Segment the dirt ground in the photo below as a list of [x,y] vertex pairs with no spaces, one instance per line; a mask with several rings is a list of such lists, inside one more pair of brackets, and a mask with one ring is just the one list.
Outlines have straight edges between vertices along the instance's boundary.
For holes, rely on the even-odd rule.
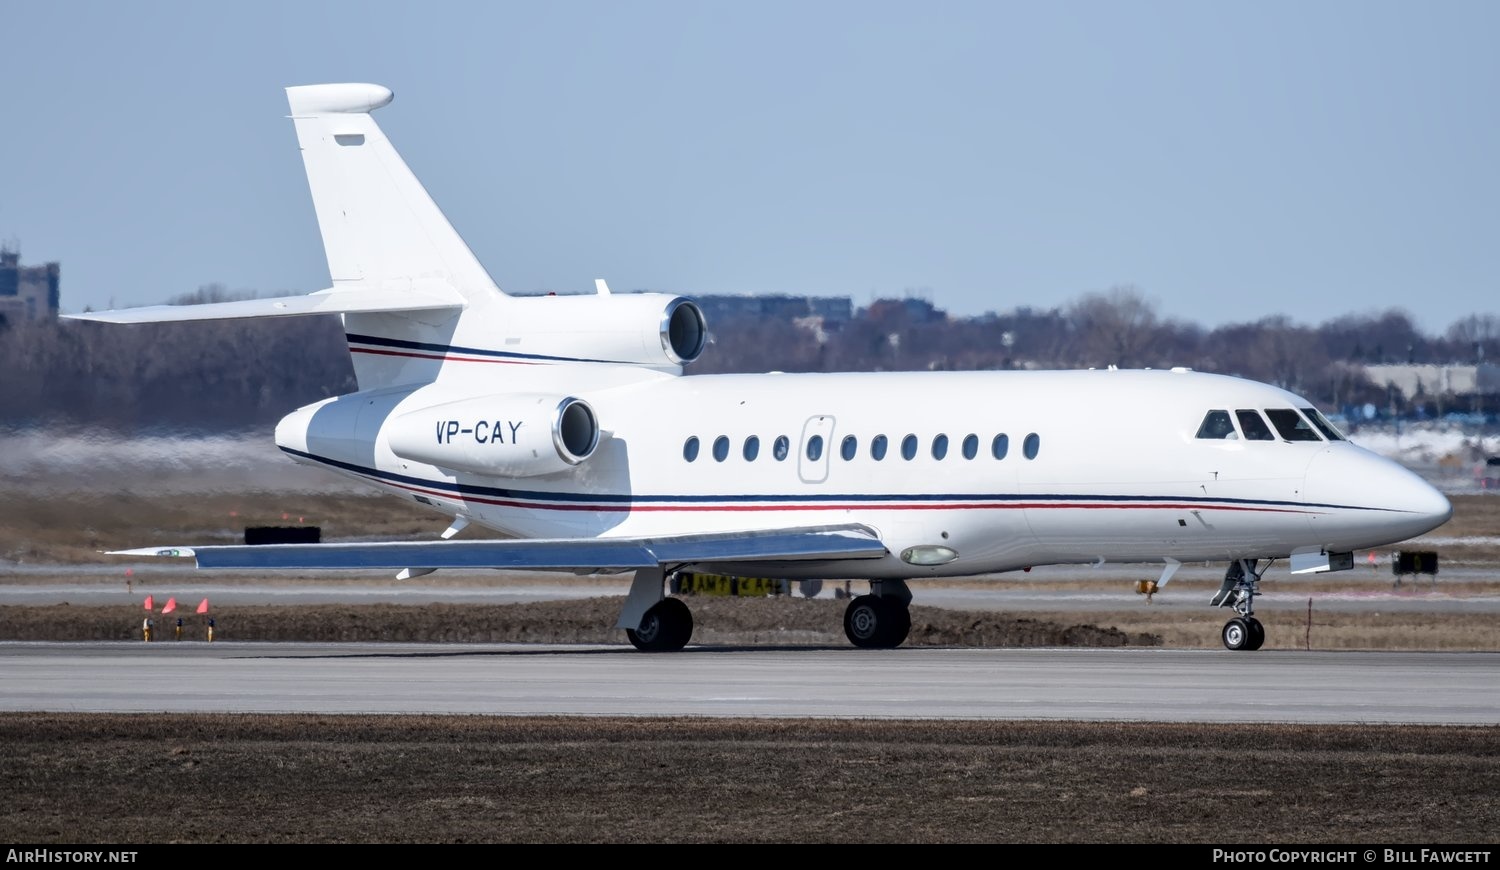
[[1500,727],[1467,728],[975,722],[437,717],[0,714],[0,779],[7,787],[0,809],[0,839],[15,844],[320,843],[1127,843],[1303,846],[1318,844],[1495,844],[1500,821]]

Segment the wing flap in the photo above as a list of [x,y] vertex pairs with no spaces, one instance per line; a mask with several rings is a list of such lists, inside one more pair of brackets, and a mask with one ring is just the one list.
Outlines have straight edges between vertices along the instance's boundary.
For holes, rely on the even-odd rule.
[[593,538],[297,544],[240,545],[144,548],[111,551],[111,555],[195,557],[199,568],[332,569],[417,569],[478,568],[595,571],[652,568],[669,564],[881,558],[888,552],[868,527],[851,525],[644,538]]

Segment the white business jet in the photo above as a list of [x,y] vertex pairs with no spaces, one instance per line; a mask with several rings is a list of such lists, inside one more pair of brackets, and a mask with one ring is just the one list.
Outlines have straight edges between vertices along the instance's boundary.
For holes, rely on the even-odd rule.
[[[1292,573],[1348,570],[1355,550],[1397,543],[1438,527],[1452,515],[1448,500],[1410,470],[1351,443],[1306,399],[1263,383],[1183,369],[711,375],[684,377],[681,370],[703,352],[708,334],[700,308],[688,298],[658,294],[611,294],[602,280],[591,295],[520,297],[501,292],[383,134],[370,113],[392,101],[392,91],[370,83],[289,87],[287,94],[332,277],[332,288],[299,297],[96,312],[75,317],[117,323],[332,314],[341,316],[360,391],[299,408],[278,423],[275,442],[294,461],[337,472],[444,514],[452,523],[432,541],[143,548],[121,554],[194,557],[201,568],[400,570],[403,579],[447,568],[545,569],[585,573],[635,572],[616,624],[641,651],[678,651],[692,637],[692,613],[666,589],[675,572],[869,581],[869,593],[852,598],[843,617],[846,634],[856,647],[895,648],[908,636],[911,580],[1014,571],[1050,563],[1156,562],[1164,585],[1182,561],[1226,561],[1225,584],[1208,604],[1233,609],[1221,636],[1229,650],[1257,650],[1265,637],[1252,605],[1271,561],[1285,558]],[[510,535],[500,540],[453,539],[470,522]]]

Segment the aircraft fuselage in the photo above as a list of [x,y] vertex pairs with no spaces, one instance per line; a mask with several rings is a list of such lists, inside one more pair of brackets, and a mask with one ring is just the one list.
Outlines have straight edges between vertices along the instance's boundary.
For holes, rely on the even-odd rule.
[[[587,365],[559,371],[530,370],[509,379],[491,402],[476,394],[473,371],[425,385],[360,392],[298,410],[278,426],[277,442],[292,458],[349,475],[442,512],[521,537],[645,536],[776,528],[792,525],[856,523],[873,528],[892,554],[877,564],[806,562],[776,566],[783,576],[908,578],[993,573],[1053,563],[1273,558],[1311,549],[1345,552],[1404,540],[1442,523],[1451,511],[1445,498],[1408,469],[1345,441],[1198,437],[1206,411],[1309,409],[1311,403],[1281,389],[1240,379],[1188,371],[951,372],[676,376],[638,370],[622,382],[617,370],[580,378]],[[582,399],[599,419],[598,449],[576,465],[554,461],[555,434],[544,414],[565,397]],[[484,473],[490,455],[496,469],[526,469],[525,461],[554,460],[533,474]],[[413,454],[430,458],[446,448],[467,471],[410,459]],[[529,405],[542,415],[528,419],[515,394],[542,397]],[[391,433],[404,427],[400,452],[391,450]]]

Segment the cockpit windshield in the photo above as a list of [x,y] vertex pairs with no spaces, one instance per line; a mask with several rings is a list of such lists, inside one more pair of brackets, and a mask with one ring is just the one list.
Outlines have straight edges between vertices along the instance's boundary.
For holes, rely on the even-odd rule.
[[1305,416],[1309,419],[1328,440],[1333,441],[1348,440],[1345,436],[1315,408],[1305,407],[1300,409]]
[[1266,415],[1283,439],[1287,441],[1321,441],[1318,432],[1311,423],[1294,409],[1286,408],[1265,409]]
[[1227,410],[1211,410],[1205,416],[1197,432],[1195,437],[1201,439],[1234,439],[1239,437]]
[[1257,411],[1253,409],[1238,409],[1235,413],[1241,428],[1248,440],[1256,440],[1275,441],[1275,436]]
[[1242,438],[1252,441],[1275,441],[1279,433],[1280,439],[1291,442],[1312,441],[1347,441],[1346,437],[1315,408],[1275,408],[1263,409],[1263,413],[1255,409],[1237,409],[1232,412],[1222,409],[1214,409],[1206,412],[1195,435],[1196,439],[1231,440]]

